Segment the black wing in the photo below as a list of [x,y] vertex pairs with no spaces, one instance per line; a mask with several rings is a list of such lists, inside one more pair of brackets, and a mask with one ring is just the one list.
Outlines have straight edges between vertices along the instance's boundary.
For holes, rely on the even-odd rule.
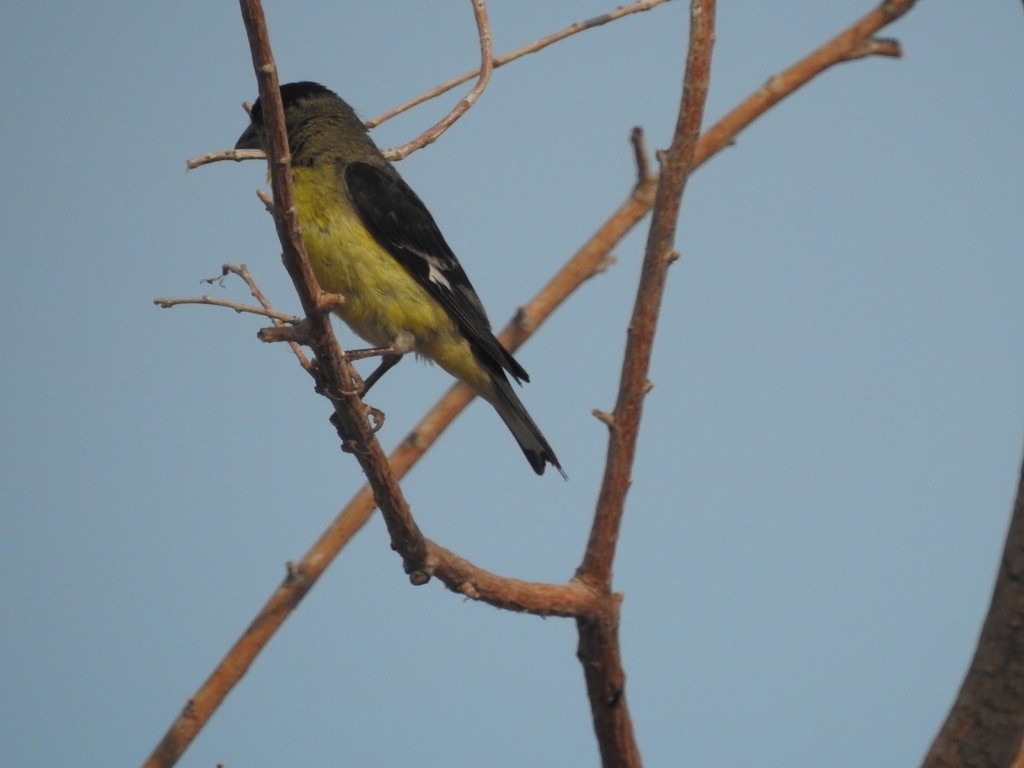
[[463,269],[443,237],[430,213],[415,192],[394,172],[363,162],[353,162],[345,167],[344,178],[355,209],[368,230],[428,293],[443,306],[483,363],[507,370],[517,381],[530,381],[527,373],[493,335],[484,308]]

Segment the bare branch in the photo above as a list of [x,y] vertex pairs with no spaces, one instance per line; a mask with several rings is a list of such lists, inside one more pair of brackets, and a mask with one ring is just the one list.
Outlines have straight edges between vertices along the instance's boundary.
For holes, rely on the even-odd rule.
[[[321,307],[319,287],[306,257],[298,223],[292,183],[288,145],[276,66],[273,60],[264,14],[259,0],[240,0],[241,11],[249,39],[270,145],[269,162],[274,202],[274,219],[283,250],[283,261],[299,295],[310,331],[310,344],[317,355],[317,365],[312,368],[317,378],[318,390],[330,399],[335,408],[334,421],[345,443],[350,446],[374,491],[375,502],[382,511],[394,544],[405,555],[408,571],[416,567],[410,563],[425,561],[425,545],[367,418],[367,410],[358,396],[358,377],[347,361],[333,333],[327,313]],[[168,766],[174,763],[237,681],[222,665],[189,703],[147,761],[146,766]],[[231,652],[243,656],[257,653],[276,628],[276,624],[262,637],[251,627]],[[302,572],[296,570],[289,580]]]
[[953,706],[922,764],[923,768],[945,768],[979,766],[1019,766],[1024,764],[1024,756],[1021,752],[1024,733],[1024,658],[1019,650],[1024,646],[1024,581],[1020,578],[1024,570],[1024,465],[1022,467],[1015,503],[989,610],[981,630],[975,653]]
[[690,31],[682,98],[670,147],[661,157],[661,170],[635,305],[627,333],[627,340],[617,401],[609,425],[609,444],[605,471],[589,540],[577,578],[609,599],[604,615],[578,617],[579,644],[578,655],[584,670],[595,730],[604,766],[639,766],[641,762],[625,693],[625,677],[618,634],[619,619],[618,598],[612,598],[611,572],[634,459],[644,397],[649,388],[647,374],[685,186],[691,172],[708,91],[714,35],[715,0],[691,0]]
[[695,163],[698,167],[724,147],[731,143],[742,130],[773,106],[818,75],[837,64],[872,54],[890,55],[894,44],[877,48],[865,44],[876,32],[900,18],[914,6],[917,0],[884,0],[878,6],[845,30],[779,74],[768,79],[767,83],[705,131],[697,148]]
[[708,87],[711,50],[713,46],[715,4],[713,0],[693,0],[691,8],[691,30],[683,95],[674,135],[669,149],[661,155],[662,167],[634,311],[628,328],[627,343],[617,402],[612,417],[608,461],[587,553],[577,575],[596,588],[610,591],[611,567],[631,472],[644,395],[649,389],[647,375],[660,306],[671,258],[682,195],[693,164]]
[[231,309],[239,313],[249,313],[258,315],[285,323],[298,323],[300,318],[263,307],[244,304],[237,302],[221,299],[207,295],[196,297],[168,298],[157,298],[153,300],[155,304],[163,308],[169,308],[181,305],[203,305],[216,306]]
[[[493,60],[491,64],[494,69],[542,49],[554,43],[581,32],[598,27],[625,16],[649,10],[670,0],[644,0],[583,21],[574,23],[563,29]],[[476,69],[454,78],[407,102],[394,108],[379,116],[366,122],[368,128],[374,127],[416,106],[437,97],[481,74],[481,69]]]
[[434,575],[452,591],[506,610],[531,613],[535,615],[571,617],[597,614],[602,610],[601,597],[577,580],[564,584],[555,584],[531,582],[494,575],[427,539],[428,562]]
[[[629,15],[650,10],[671,0],[644,0],[571,25],[561,30],[495,59],[489,59],[490,69],[495,69],[580,32],[595,28]],[[482,66],[436,87],[416,98],[366,122],[367,128],[372,128],[397,115],[447,92],[453,88],[480,76],[487,61]],[[222,160],[265,159],[264,153],[259,150],[232,150],[213,151],[190,159],[186,163],[187,170]],[[383,151],[390,161],[400,159],[413,151],[400,152],[402,148]],[[483,51],[484,38],[480,34],[481,46]],[[489,30],[487,36],[488,51],[490,44]],[[478,15],[478,35],[480,31],[480,20]]]
[[[362,527],[374,511],[374,498],[369,486],[363,486],[340,513],[270,598],[244,633],[182,711],[145,766],[172,766],[222,700],[247,670],[266,643],[295,608],[329,563]],[[502,342],[514,352],[570,294],[609,263],[611,250],[652,208],[658,177],[650,177],[639,182],[625,200],[600,227],[592,238],[574,255],[500,335]],[[695,168],[729,144],[740,130],[812,77],[839,61],[849,60],[853,46],[845,47],[839,37],[824,46],[831,54],[822,58],[816,52],[784,73],[769,98],[759,89],[700,138],[694,160]],[[473,398],[467,389],[455,384],[407,436],[389,459],[396,478],[404,475]],[[914,4],[913,0],[886,1],[853,27],[861,34],[857,44],[907,12]],[[458,568],[454,563],[450,572],[439,566],[434,572],[446,585],[476,599],[488,593],[478,587],[466,591],[457,585],[477,583],[472,579],[460,579]],[[599,18],[604,23],[618,17],[617,13],[634,13],[659,3],[635,3]],[[424,540],[425,553],[433,552],[434,543]],[[567,34],[598,25],[583,21],[584,26]],[[427,563],[446,561],[427,555]],[[799,77],[785,77],[795,71],[803,72]],[[451,87],[476,76],[476,71]],[[614,695],[607,703],[614,706]]]
[[481,65],[477,82],[469,94],[458,103],[448,115],[414,140],[389,151],[386,156],[393,160],[399,160],[411,153],[435,141],[474,104],[488,84],[493,67],[492,52],[492,40],[486,8],[484,0],[471,0],[477,26],[481,58]]
[[210,152],[194,157],[186,161],[186,169],[191,170],[210,163],[227,160],[231,160],[239,162],[252,159],[265,159],[266,155],[263,151],[259,150],[241,149],[243,150],[232,149]]

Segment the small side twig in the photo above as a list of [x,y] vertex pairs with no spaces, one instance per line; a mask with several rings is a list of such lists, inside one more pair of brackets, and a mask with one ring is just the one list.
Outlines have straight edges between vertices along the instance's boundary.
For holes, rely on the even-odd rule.
[[163,308],[169,308],[181,305],[204,305],[221,307],[233,310],[238,313],[248,313],[262,316],[281,323],[295,324],[299,322],[300,318],[263,307],[218,298],[208,295],[203,295],[196,297],[164,297],[153,299],[154,304]]
[[637,170],[637,186],[641,187],[652,179],[645,138],[643,130],[640,126],[636,126],[631,130],[630,137],[630,142],[633,149],[635,162]]
[[259,307],[205,295],[197,297],[173,298],[154,298],[154,303],[163,308],[169,308],[180,305],[193,304],[214,306],[228,308],[240,313],[248,313],[266,317],[272,321],[277,334],[265,333],[272,329],[263,329],[257,334],[260,339],[266,341],[288,341],[293,353],[302,367],[309,372],[312,368],[311,362],[301,347],[307,337],[306,324],[302,318],[277,311],[268,300],[256,282],[245,264],[224,264],[220,276],[202,280],[206,283],[220,283],[228,274],[234,274],[245,282],[251,294],[258,302]]
[[191,158],[186,161],[186,170],[191,170],[210,163],[229,160],[240,162],[245,160],[258,159],[265,159],[265,154],[260,150],[242,149],[244,150],[230,149],[210,152]]

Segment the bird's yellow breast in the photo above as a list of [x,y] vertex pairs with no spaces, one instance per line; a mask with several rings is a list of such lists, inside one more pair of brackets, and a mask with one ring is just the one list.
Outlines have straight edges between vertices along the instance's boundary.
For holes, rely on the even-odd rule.
[[402,352],[412,351],[435,362],[486,398],[491,396],[490,377],[477,361],[469,345],[448,314],[375,239],[362,223],[334,166],[294,167],[293,174],[297,214],[311,267],[322,290],[343,295],[344,301],[335,311],[358,335],[374,346],[393,346]]
[[453,334],[455,329],[446,312],[374,238],[361,222],[334,167],[294,168],[294,182],[297,212],[310,264],[323,290],[343,295],[345,300],[336,313],[361,336],[374,345],[388,346],[404,333],[426,343],[431,336]]

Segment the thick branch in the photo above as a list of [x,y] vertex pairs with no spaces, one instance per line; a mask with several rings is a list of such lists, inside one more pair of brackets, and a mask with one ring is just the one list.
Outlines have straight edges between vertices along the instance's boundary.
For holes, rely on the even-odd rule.
[[1020,765],[1024,760],[1020,753],[1024,731],[1024,577],[1024,465],[1022,468],[1015,504],[989,611],[982,628],[975,654],[957,697],[945,722],[936,737],[922,765],[926,768],[982,767]]

